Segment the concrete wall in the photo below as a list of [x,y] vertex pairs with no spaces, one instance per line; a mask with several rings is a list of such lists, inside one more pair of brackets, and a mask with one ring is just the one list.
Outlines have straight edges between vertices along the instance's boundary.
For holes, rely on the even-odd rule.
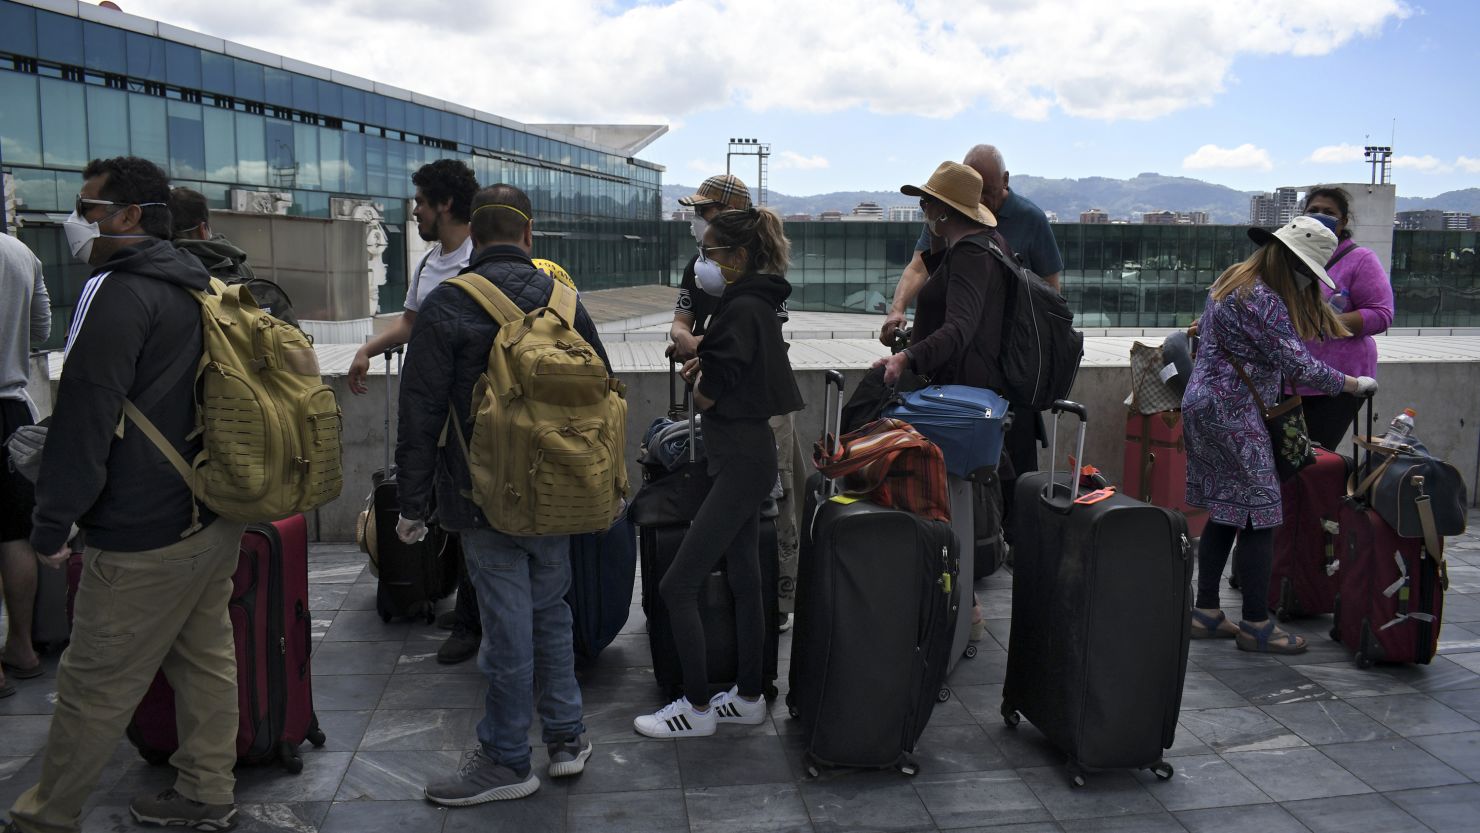
[[[1382,363],[1378,372],[1383,387],[1376,401],[1378,432],[1401,409],[1412,406],[1417,410],[1416,431],[1433,453],[1457,466],[1469,486],[1472,505],[1480,505],[1475,483],[1480,475],[1480,386],[1474,385],[1475,364],[1452,361],[1448,363]],[[339,499],[318,510],[311,519],[311,534],[318,540],[345,541],[353,539],[355,521],[368,492],[372,473],[384,465],[386,414],[384,376],[370,376],[368,395],[351,395],[342,376],[325,380],[334,388],[344,415],[344,489]],[[1130,384],[1128,367],[1084,367],[1071,397],[1087,406],[1090,413],[1084,460],[1101,468],[1113,483],[1121,483],[1126,412],[1123,403]],[[652,420],[667,414],[669,394],[667,372],[624,372],[629,406],[626,455],[634,488],[642,481],[635,462],[641,437]],[[796,373],[807,408],[796,414],[797,434],[807,455],[822,429],[823,371],[807,370]],[[45,385],[45,363],[33,361],[33,396],[46,414],[50,409],[50,386]],[[1061,462],[1073,450],[1075,418],[1065,417],[1059,436]],[[854,389],[864,370],[844,370],[848,393]],[[1048,451],[1040,450],[1040,466],[1047,466]],[[390,425],[394,428],[397,409],[392,401]]]

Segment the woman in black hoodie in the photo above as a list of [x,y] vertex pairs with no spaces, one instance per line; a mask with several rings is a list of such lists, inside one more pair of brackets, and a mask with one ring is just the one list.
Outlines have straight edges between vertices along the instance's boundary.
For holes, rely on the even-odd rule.
[[[753,208],[721,212],[710,223],[700,247],[695,277],[703,290],[722,296],[696,357],[684,365],[684,377],[694,383],[694,406],[703,411],[703,431],[713,485],[659,586],[671,618],[687,696],[634,721],[637,732],[654,737],[695,737],[715,734],[717,723],[760,724],[768,713],[763,698],[762,657],[766,627],[759,560],[759,512],[777,479],[777,453],[768,418],[800,409],[803,403],[790,366],[777,312],[792,290],[785,278],[790,249],[780,220],[773,212]],[[737,685],[727,691],[712,692],[706,663],[707,647],[697,601],[703,582],[721,559],[725,561],[729,583],[735,598],[738,656]]]

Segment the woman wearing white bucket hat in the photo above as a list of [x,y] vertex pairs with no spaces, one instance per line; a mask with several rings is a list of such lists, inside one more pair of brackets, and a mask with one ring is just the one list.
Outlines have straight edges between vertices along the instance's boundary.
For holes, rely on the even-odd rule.
[[[1275,232],[1252,227],[1248,234],[1261,247],[1246,260],[1229,268],[1213,283],[1199,326],[1202,343],[1183,401],[1184,435],[1188,453],[1187,502],[1210,510],[1210,521],[1200,541],[1197,596],[1192,615],[1193,638],[1235,638],[1241,650],[1288,654],[1306,651],[1305,639],[1279,630],[1266,609],[1275,530],[1281,523],[1281,495],[1272,446],[1258,400],[1273,406],[1279,400],[1283,379],[1332,395],[1343,393],[1369,395],[1377,389],[1373,378],[1348,376],[1311,357],[1304,340],[1345,337],[1349,333],[1322,298],[1317,283],[1332,284],[1324,268],[1337,244],[1337,236],[1315,219],[1301,215]],[[1236,626],[1220,611],[1219,582],[1236,537],[1240,554],[1235,564],[1243,595],[1242,621]]]

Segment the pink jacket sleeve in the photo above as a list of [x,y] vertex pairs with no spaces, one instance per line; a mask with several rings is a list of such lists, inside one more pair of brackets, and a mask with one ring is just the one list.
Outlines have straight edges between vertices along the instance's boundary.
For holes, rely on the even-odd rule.
[[1391,324],[1394,313],[1393,293],[1389,277],[1376,254],[1370,250],[1363,248],[1349,256],[1355,261],[1348,286],[1351,304],[1350,309],[1360,313],[1363,323],[1363,335],[1372,336],[1385,332]]

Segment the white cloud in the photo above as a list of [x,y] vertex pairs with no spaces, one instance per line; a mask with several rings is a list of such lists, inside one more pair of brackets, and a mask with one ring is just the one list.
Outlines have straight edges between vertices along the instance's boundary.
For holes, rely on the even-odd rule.
[[1455,163],[1456,167],[1467,173],[1480,173],[1480,158],[1473,158],[1460,156]]
[[1241,3],[1189,3],[1184,0],[1135,0],[1133,9],[1099,0],[1047,0],[963,4],[957,0],[834,0],[818,3],[783,0],[675,0],[626,6],[604,0],[546,0],[539,4],[447,0],[256,0],[250,3],[201,3],[196,0],[130,0],[131,12],[525,121],[668,121],[737,103],[753,109],[819,113],[861,108],[877,113],[949,118],[979,104],[1024,119],[1043,119],[1055,110],[1090,119],[1149,119],[1212,102],[1231,79],[1231,67],[1240,57],[1269,55],[1322,56],[1414,13],[1400,0],[1362,0],[1299,4],[1276,0],[1247,0]]
[[1411,155],[1399,155],[1393,157],[1392,161],[1394,169],[1410,171],[1427,174],[1440,174],[1452,172],[1453,168],[1432,155],[1415,156]]
[[1313,151],[1306,161],[1321,164],[1332,164],[1356,162],[1364,161],[1364,150],[1360,147],[1343,143],[1342,144],[1323,146]]
[[788,150],[780,152],[774,166],[777,169],[813,170],[829,168],[830,164],[828,159],[820,155],[807,156]]
[[700,158],[696,158],[687,163],[688,169],[705,177],[713,175],[717,172],[723,172],[724,165],[712,161]]
[[1233,148],[1224,148],[1211,144],[1204,145],[1183,159],[1183,168],[1191,170],[1214,169],[1247,169],[1268,171],[1273,169],[1273,164],[1266,149],[1247,143]]

